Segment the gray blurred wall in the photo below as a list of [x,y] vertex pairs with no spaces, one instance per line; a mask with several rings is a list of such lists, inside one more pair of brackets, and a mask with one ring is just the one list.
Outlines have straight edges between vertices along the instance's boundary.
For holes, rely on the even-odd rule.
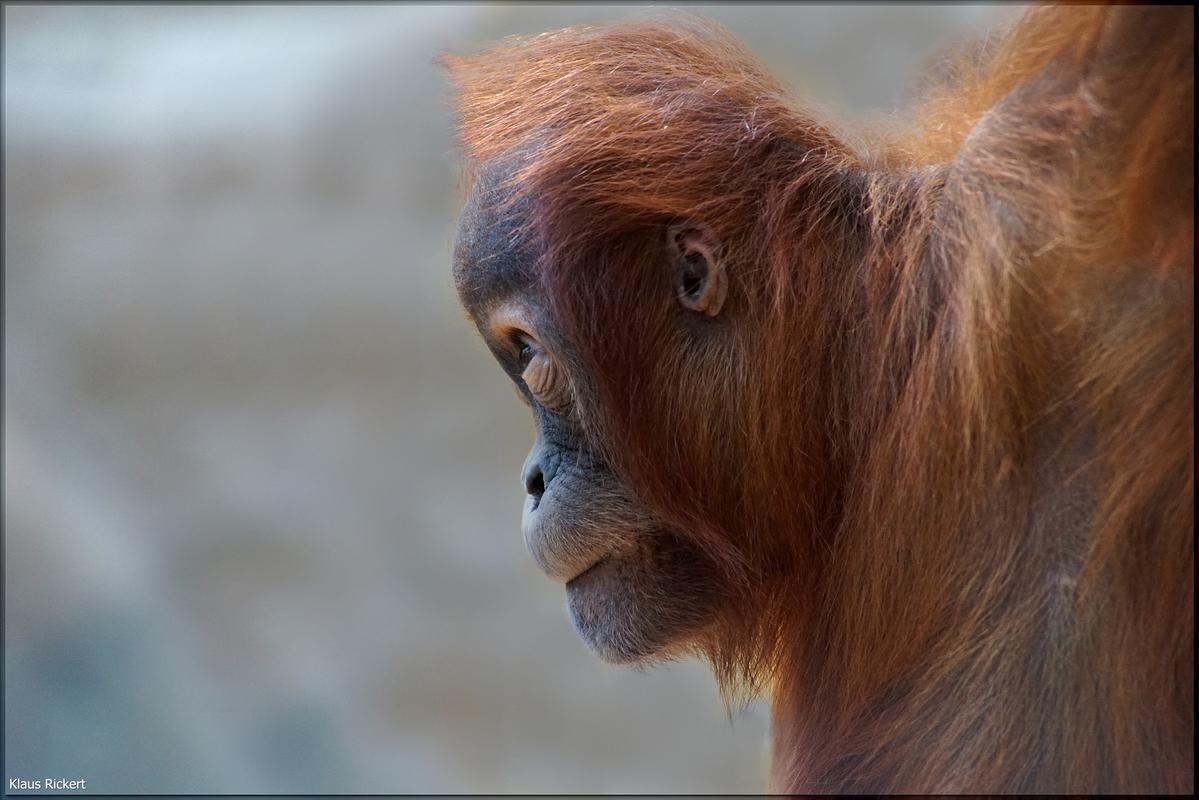
[[[645,14],[640,6],[459,6],[11,6],[4,7],[4,375],[5,777],[79,777],[100,792],[753,792],[765,787],[768,717],[761,702],[727,715],[703,666],[683,662],[635,672],[596,661],[571,630],[560,588],[540,575],[524,552],[518,527],[522,497],[518,471],[532,436],[528,415],[461,315],[449,279],[449,257],[459,193],[447,85],[431,61],[438,50],[468,52],[505,35]],[[927,57],[961,36],[983,34],[1015,13],[981,6],[741,6],[697,9],[729,25],[806,96],[859,119],[899,106]]]

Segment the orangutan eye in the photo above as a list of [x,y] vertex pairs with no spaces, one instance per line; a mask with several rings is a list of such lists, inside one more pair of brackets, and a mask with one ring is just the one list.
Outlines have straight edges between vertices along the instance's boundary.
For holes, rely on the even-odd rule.
[[518,362],[522,371],[526,369],[536,353],[536,349],[532,343],[526,340],[522,339],[519,344],[518,357]]
[[526,362],[524,348],[522,348],[521,355],[523,369],[521,377],[536,400],[549,411],[563,415],[570,409],[572,398],[570,387],[557,361],[548,353],[533,343],[528,343],[524,346],[529,349],[531,354]]
[[489,327],[498,345],[497,355],[505,365],[511,365],[514,359],[522,381],[538,404],[552,412],[565,415],[569,412],[573,403],[573,396],[568,379],[560,364],[541,344],[533,333],[527,309],[515,304],[498,307],[492,314]]

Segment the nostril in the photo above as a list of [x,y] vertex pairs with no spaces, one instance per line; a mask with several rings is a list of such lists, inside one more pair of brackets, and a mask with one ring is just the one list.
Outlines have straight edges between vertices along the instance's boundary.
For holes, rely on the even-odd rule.
[[529,495],[539,500],[544,493],[545,489],[543,472],[538,464],[534,463],[527,468],[524,475],[524,480],[526,491]]

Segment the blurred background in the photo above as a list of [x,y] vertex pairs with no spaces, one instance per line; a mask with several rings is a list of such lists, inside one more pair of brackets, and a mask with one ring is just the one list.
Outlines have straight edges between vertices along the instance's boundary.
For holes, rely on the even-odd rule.
[[[643,6],[404,5],[386,6],[4,6],[4,778],[81,777],[96,792],[757,792],[765,788],[769,716],[763,702],[727,714],[703,665],[681,662],[638,671],[605,665],[592,656],[570,627],[561,588],[539,574],[522,547],[519,469],[532,438],[531,420],[456,305],[448,269],[460,196],[447,83],[432,62],[438,51],[471,52],[506,35],[644,15]],[[858,121],[901,109],[927,60],[949,44],[1006,25],[1018,8],[896,5],[873,7],[707,5],[695,10],[724,22],[803,95]]]

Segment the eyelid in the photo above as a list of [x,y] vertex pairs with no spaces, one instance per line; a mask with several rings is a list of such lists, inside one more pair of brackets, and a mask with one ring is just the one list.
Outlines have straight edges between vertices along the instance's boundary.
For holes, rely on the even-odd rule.
[[489,326],[492,336],[497,343],[514,357],[518,357],[523,344],[527,343],[537,348],[541,348],[540,343],[532,332],[532,327],[529,323],[527,314],[520,308],[510,305],[506,305],[497,309],[490,315]]
[[558,360],[543,349],[539,349],[532,357],[522,372],[521,378],[535,399],[545,408],[555,414],[568,414],[573,401],[571,388]]

